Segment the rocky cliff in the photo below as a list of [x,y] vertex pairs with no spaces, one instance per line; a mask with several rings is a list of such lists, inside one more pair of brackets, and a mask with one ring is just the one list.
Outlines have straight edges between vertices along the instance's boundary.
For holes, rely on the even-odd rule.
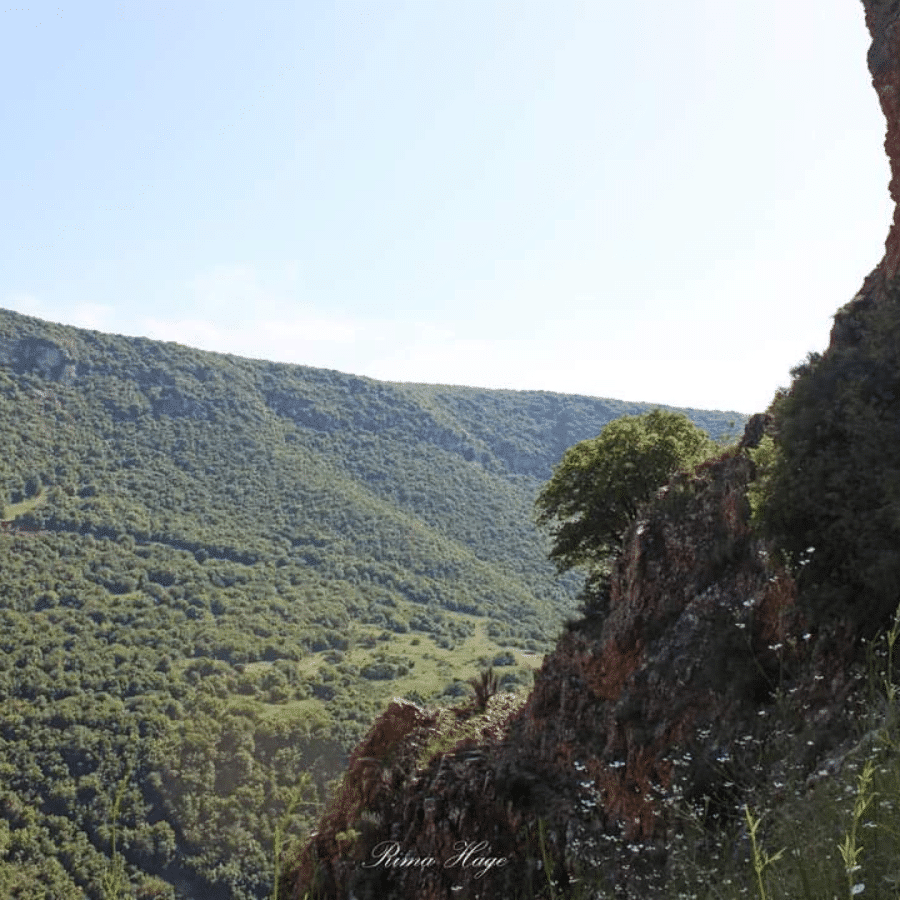
[[[762,545],[750,532],[746,491],[755,467],[743,445],[666,486],[633,526],[613,570],[607,614],[571,624],[545,660],[528,701],[520,709],[505,708],[501,697],[480,716],[473,708],[456,710],[457,721],[441,726],[435,713],[397,702],[384,713],[353,757],[341,790],[312,841],[302,851],[284,887],[296,896],[387,898],[515,897],[537,894],[550,869],[560,889],[598,873],[629,895],[648,897],[665,882],[667,849],[674,827],[673,800],[712,819],[731,815],[735,791],[752,784],[759,759],[809,769],[850,735],[845,714],[859,675],[853,664],[853,637],[838,630],[810,634],[796,610],[793,580],[771,568]],[[784,737],[774,720],[816,723],[815,734],[790,761],[776,741]],[[462,722],[488,720],[461,740]]]
[[883,258],[865,280],[861,289],[851,302],[837,313],[831,337],[831,347],[849,344],[860,339],[865,328],[860,324],[860,315],[875,306],[885,303],[900,271],[900,5],[894,0],[863,0],[866,24],[872,39],[867,59],[873,85],[886,120],[885,150],[889,160],[891,175],[888,190],[895,205],[892,222],[889,229]]
[[[688,814],[703,828],[728,820],[761,783],[777,784],[786,771],[813,780],[834,771],[854,736],[853,712],[862,680],[858,635],[848,622],[809,625],[799,610],[795,581],[771,562],[766,545],[751,531],[747,491],[756,474],[751,450],[766,429],[764,418],[753,419],[740,446],[666,486],[633,524],[613,569],[606,609],[569,626],[537,674],[533,691],[522,708],[489,707],[485,713],[460,709],[453,725],[439,723],[438,714],[397,702],[384,713],[353,757],[340,792],[310,842],[301,849],[281,887],[291,897],[420,898],[575,896],[579,883],[614,889],[620,897],[661,896],[671,875],[670,855]],[[865,1],[865,16],[873,41],[868,62],[888,124],[886,146],[892,165],[891,196],[900,201],[900,3]],[[866,340],[866,309],[893,301],[900,264],[900,214],[896,212],[884,256],[855,299],[836,316],[831,348]],[[480,723],[464,737],[458,730],[466,722]]]

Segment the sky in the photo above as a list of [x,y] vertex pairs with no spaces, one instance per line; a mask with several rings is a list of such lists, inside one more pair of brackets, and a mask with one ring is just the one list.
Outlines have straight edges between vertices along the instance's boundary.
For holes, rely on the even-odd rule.
[[868,42],[861,3],[851,0],[643,3],[579,0],[81,0],[73,6],[0,0],[0,307],[80,327],[170,341],[219,352],[334,369],[384,380],[554,391],[693,408],[761,412],[808,352],[825,349],[834,312],[852,298],[882,254],[891,214],[883,119],[865,64]]

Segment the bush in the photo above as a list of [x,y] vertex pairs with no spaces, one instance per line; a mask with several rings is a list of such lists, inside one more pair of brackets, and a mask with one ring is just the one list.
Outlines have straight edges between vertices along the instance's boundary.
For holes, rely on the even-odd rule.
[[371,680],[392,680],[397,677],[397,666],[386,662],[376,662],[364,666],[360,671],[361,677]]
[[756,462],[761,465],[759,486],[751,497],[757,522],[765,536],[770,538],[798,579],[801,601],[814,624],[837,617],[850,617],[863,635],[870,636],[887,622],[900,596],[900,310],[897,290],[888,304],[855,312],[856,340],[836,344],[825,355],[813,354],[791,373],[795,377],[789,390],[777,396],[771,407],[775,425],[775,447],[761,447]]
[[476,706],[480,709],[485,709],[490,698],[498,692],[499,686],[499,680],[491,667],[481,672],[480,677],[473,677],[468,680],[468,684],[472,687]]

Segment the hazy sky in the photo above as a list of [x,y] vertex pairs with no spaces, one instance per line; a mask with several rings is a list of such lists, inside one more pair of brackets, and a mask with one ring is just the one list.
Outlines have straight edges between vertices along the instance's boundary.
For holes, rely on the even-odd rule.
[[883,120],[866,68],[867,33],[858,0],[688,0],[654,3],[571,0],[85,0],[71,5],[0,1],[0,305],[55,321],[244,355],[338,369],[381,379],[547,390],[704,408],[761,411],[808,351],[825,347],[834,311],[849,300],[881,256],[890,218]]

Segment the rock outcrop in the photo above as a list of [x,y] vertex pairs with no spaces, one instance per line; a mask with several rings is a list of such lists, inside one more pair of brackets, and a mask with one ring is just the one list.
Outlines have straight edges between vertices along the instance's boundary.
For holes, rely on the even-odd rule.
[[895,207],[885,246],[884,257],[865,280],[862,287],[854,299],[837,313],[831,336],[831,347],[854,343],[863,338],[866,330],[860,314],[873,307],[888,302],[889,289],[900,271],[900,4],[895,0],[863,0],[866,24],[872,39],[867,59],[873,85],[886,120],[885,150],[889,160],[891,176],[888,188]]
[[888,190],[895,204],[893,220],[887,239],[885,256],[879,266],[886,280],[893,280],[900,270],[900,5],[894,0],[863,0],[866,24],[872,38],[867,60],[876,93],[886,120],[885,149],[890,163],[891,177]]

